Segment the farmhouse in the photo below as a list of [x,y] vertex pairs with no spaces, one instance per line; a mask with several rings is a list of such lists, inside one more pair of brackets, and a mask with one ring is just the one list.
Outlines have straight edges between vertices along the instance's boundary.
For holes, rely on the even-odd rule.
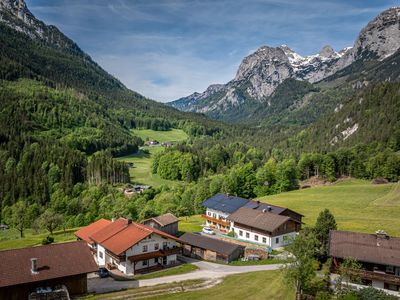
[[265,209],[263,210],[258,210],[254,208],[242,207],[228,217],[229,221],[231,221],[231,229],[239,239],[250,242],[264,245],[273,249],[285,246],[289,244],[300,230],[301,224],[299,221],[290,217],[273,213]]
[[87,292],[87,273],[96,272],[98,268],[85,242],[79,241],[77,242],[71,242],[19,249],[0,251],[0,299],[28,299],[29,295],[33,293],[31,297],[37,292],[49,299],[66,299],[60,297],[63,295],[72,295],[83,294]]
[[166,214],[144,220],[142,223],[145,225],[158,229],[166,233],[177,236],[178,232],[178,222],[179,220],[174,215],[170,213],[166,213]]
[[345,258],[355,258],[361,265],[361,270],[354,270],[360,277],[364,285],[371,285],[376,288],[381,288],[396,291],[400,291],[400,238],[388,236],[384,231],[377,231],[376,234],[371,234],[343,231],[331,231],[329,242],[329,253],[332,258],[331,273],[337,273],[341,264]]
[[176,237],[171,235],[157,229],[141,224],[135,223],[128,219],[120,218],[97,231],[89,234],[88,239],[93,243],[91,248],[96,250],[96,259],[99,266],[104,266],[111,270],[116,269],[127,275],[134,275],[138,273],[160,269],[166,266],[174,265],[177,261],[177,254],[180,253],[181,248],[175,243],[181,241]]
[[278,248],[287,245],[301,228],[302,220],[302,215],[290,209],[256,201],[246,199],[239,197],[222,194],[217,194],[212,197],[204,201],[202,205],[206,207],[206,213],[202,216],[206,221],[206,225],[225,233],[231,231],[235,232],[236,237],[242,241],[254,243],[273,248]]
[[244,251],[244,247],[236,244],[230,243],[198,234],[192,233],[184,233],[180,238],[183,244],[183,254],[194,258],[207,260],[212,261],[216,261],[226,263],[236,260],[242,255]]

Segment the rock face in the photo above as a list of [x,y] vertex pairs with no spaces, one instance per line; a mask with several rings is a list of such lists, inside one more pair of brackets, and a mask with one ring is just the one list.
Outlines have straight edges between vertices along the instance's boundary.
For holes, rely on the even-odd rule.
[[395,7],[382,12],[361,31],[353,46],[345,48],[337,52],[329,45],[324,46],[318,54],[303,57],[295,52],[286,45],[275,47],[264,46],[245,58],[241,63],[234,79],[224,85],[210,86],[204,93],[196,93],[169,103],[169,105],[184,111],[199,112],[223,117],[224,113],[229,114],[229,110],[238,109],[247,103],[267,101],[268,105],[275,105],[268,102],[268,97],[272,95],[277,87],[286,79],[291,78],[298,80],[303,80],[313,83],[320,81],[334,74],[358,60],[382,60],[394,54],[400,47],[400,7]]
[[79,55],[90,59],[74,42],[67,37],[54,26],[49,26],[37,19],[35,17],[28,9],[24,0],[0,0],[0,23],[4,24],[16,30],[24,33],[32,39],[36,39],[61,49],[67,52]]

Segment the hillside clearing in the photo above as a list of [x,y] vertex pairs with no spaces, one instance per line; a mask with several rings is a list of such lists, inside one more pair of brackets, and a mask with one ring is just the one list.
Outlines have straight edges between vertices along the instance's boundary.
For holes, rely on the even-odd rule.
[[331,186],[318,187],[300,190],[259,198],[259,200],[265,202],[290,208],[301,213],[305,216],[303,220],[306,225],[314,225],[320,211],[327,208],[333,213],[338,224],[338,229],[357,231],[372,233],[380,229],[386,230],[389,235],[400,236],[400,183],[395,184],[373,185],[366,181],[358,180],[346,180]]
[[[156,174],[152,174],[151,169],[154,155],[163,151],[164,151],[164,147],[160,146],[145,146],[140,149],[138,153],[133,154],[117,158],[117,160],[134,163],[134,168],[130,168],[129,172],[131,178],[131,182],[137,184],[149,185],[155,187],[161,186],[162,185],[173,184],[173,181],[162,179]],[[183,130],[177,129],[172,129],[168,131],[161,131],[132,129],[131,132],[145,141],[148,140],[156,140],[161,143],[171,141],[176,142],[186,140],[188,136]]]

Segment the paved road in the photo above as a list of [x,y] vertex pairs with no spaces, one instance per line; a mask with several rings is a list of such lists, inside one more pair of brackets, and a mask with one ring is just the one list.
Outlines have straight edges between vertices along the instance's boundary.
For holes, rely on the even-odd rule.
[[244,266],[231,266],[196,260],[184,257],[186,258],[182,259],[193,264],[199,267],[199,269],[190,273],[162,277],[158,278],[142,280],[120,281],[116,281],[111,278],[93,278],[88,280],[88,288],[89,292],[103,293],[107,292],[116,291],[123,289],[157,285],[159,284],[177,282],[187,280],[221,278],[233,274],[280,269],[283,265],[282,264],[266,265]]

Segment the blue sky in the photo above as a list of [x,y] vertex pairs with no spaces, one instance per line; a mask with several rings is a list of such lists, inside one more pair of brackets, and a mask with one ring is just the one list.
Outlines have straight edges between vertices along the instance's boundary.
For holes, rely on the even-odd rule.
[[163,102],[176,99],[196,91],[201,92],[214,83],[225,83],[234,77],[238,66],[244,57],[263,45],[275,46],[286,44],[301,55],[315,54],[325,45],[330,45],[336,50],[352,45],[360,30],[381,11],[398,4],[398,0],[349,0],[345,1],[279,0],[172,0],[165,1],[145,0],[26,0],[28,7],[39,19],[56,26],[73,40],[106,70],[117,77],[128,87],[150,98]]

